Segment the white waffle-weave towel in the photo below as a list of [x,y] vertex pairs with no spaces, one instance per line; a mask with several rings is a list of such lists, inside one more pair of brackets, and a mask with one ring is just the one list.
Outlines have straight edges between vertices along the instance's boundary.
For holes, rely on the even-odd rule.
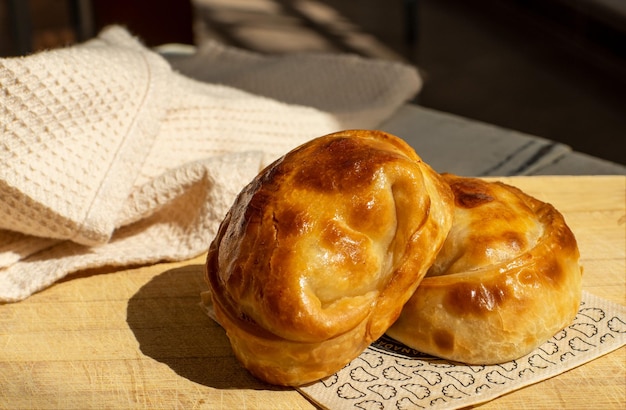
[[346,128],[375,128],[421,89],[421,81],[414,67],[398,63],[371,60],[349,55],[303,54],[280,56],[263,56],[210,42],[179,62],[175,70],[159,53],[146,48],[122,27],[112,26],[87,43],[21,57],[0,59],[0,302],[19,301],[77,270],[103,266],[120,266],[186,259],[206,251],[224,214],[239,191],[264,166],[292,148],[312,138]]

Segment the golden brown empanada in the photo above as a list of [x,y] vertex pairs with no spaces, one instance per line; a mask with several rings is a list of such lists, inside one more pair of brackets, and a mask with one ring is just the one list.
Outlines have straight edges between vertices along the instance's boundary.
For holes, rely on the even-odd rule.
[[456,205],[453,225],[435,262],[403,310],[401,316],[387,332],[389,336],[419,351],[451,360],[472,364],[494,364],[516,359],[530,352],[571,322],[577,313],[582,294],[581,283],[582,270],[578,262],[579,254],[575,238],[559,212],[551,205],[540,201],[511,186],[447,174],[443,176],[454,191]]
[[315,139],[292,151],[262,171],[240,194],[225,218],[209,250],[206,273],[215,316],[226,331],[236,356],[251,373],[270,383],[284,385],[301,385],[331,375],[357,356],[374,340],[381,336],[394,321],[434,260],[452,223],[453,199],[449,186],[401,139],[379,131],[352,130],[340,132]]

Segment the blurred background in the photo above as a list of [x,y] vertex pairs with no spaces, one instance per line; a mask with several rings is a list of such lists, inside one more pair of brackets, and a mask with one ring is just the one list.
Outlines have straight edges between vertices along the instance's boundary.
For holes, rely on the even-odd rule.
[[413,103],[565,143],[576,150],[626,165],[626,0],[0,0],[0,57],[19,56],[42,50],[69,45],[92,37],[104,26],[114,23],[125,25],[149,47],[173,42],[199,45],[211,39],[245,49],[266,53],[287,53],[304,51],[350,53],[375,58],[402,61],[417,66],[424,80],[424,87]]

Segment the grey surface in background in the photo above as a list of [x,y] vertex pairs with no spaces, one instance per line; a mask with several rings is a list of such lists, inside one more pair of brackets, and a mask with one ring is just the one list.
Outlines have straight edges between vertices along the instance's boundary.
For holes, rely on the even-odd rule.
[[381,130],[397,135],[409,143],[426,162],[439,172],[448,172],[464,176],[556,175],[626,175],[626,167],[621,165],[576,152],[564,144],[458,116],[414,105],[405,105],[395,115],[380,126]]

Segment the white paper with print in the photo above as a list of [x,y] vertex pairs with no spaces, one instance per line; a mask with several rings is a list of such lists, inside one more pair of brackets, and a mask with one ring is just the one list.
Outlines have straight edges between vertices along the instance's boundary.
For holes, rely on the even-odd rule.
[[584,292],[580,308],[574,322],[528,355],[516,360],[497,365],[473,366],[448,361],[423,354],[384,335],[358,357],[337,373],[317,383],[297,389],[305,396],[322,406],[331,409],[454,409],[488,401],[507,393],[551,377],[608,353],[626,344],[626,308]]

